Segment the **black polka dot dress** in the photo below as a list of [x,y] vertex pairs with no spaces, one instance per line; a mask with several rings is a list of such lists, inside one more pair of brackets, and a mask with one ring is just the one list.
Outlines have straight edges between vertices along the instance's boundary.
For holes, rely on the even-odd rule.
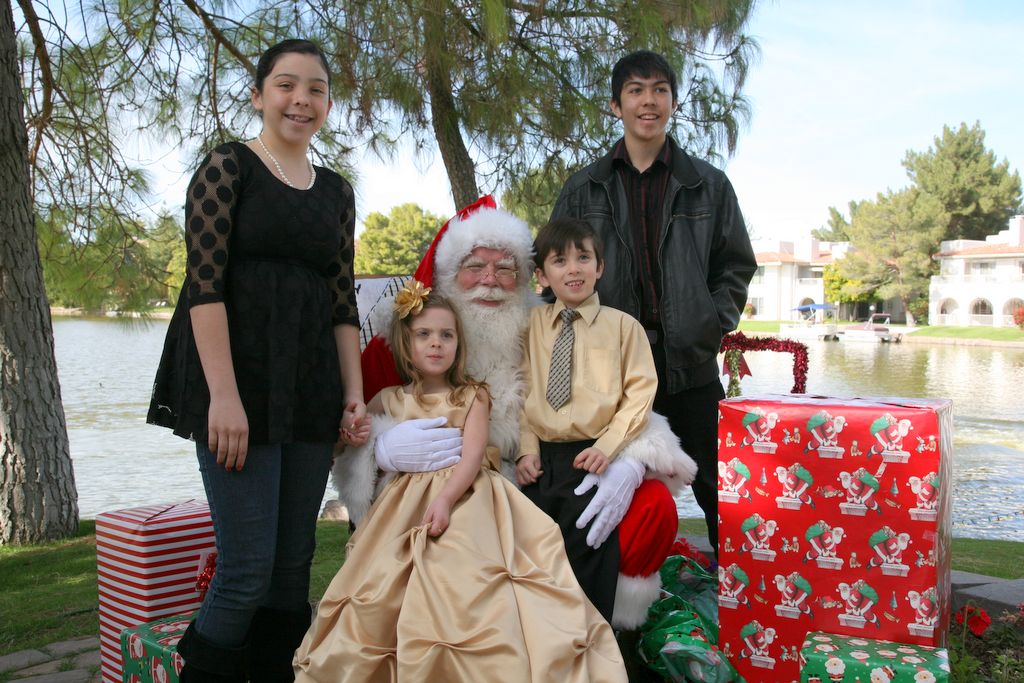
[[333,327],[340,324],[358,325],[353,265],[354,197],[350,184],[333,171],[318,167],[315,184],[309,191],[289,187],[276,177],[246,145],[234,141],[216,148],[202,163],[189,184],[186,202],[187,273],[169,328],[155,381],[147,422],[168,427],[184,438],[206,440],[209,392],[197,352],[189,312],[192,306],[223,301],[227,312],[233,366],[241,399],[249,422],[250,444],[336,441],[343,394]]

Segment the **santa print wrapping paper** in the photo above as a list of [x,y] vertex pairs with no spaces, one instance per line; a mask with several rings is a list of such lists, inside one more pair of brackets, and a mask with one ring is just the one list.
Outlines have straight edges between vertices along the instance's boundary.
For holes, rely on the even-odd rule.
[[720,645],[748,682],[798,680],[798,651],[807,632],[815,631],[933,646],[944,644],[950,616],[950,509],[952,438],[952,403],[947,400],[888,398],[830,398],[802,395],[727,398],[720,403],[718,485],[720,587],[719,594]]
[[98,586],[102,676],[105,683],[119,683],[122,679],[122,656],[119,636],[124,629],[165,617],[194,611],[201,602],[198,583],[210,558],[215,552],[214,533],[208,505],[203,501],[147,506],[99,514],[96,520],[97,572]]
[[126,629],[120,635],[120,649],[123,660],[123,683],[177,683],[184,661],[176,650],[176,646],[191,621],[191,613],[168,617]]
[[947,649],[813,632],[808,634],[800,651],[800,683],[840,683],[846,681],[868,683],[948,683],[950,668]]

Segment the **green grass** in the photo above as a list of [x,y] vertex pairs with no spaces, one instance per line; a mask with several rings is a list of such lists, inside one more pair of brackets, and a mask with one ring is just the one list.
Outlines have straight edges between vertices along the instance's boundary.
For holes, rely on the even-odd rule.
[[0,655],[90,634],[98,634],[98,624],[94,520],[82,520],[76,536],[64,540],[35,545],[15,547],[0,546],[0,602]]
[[964,339],[977,339],[995,341],[1019,341],[1024,342],[1024,330],[1014,327],[979,327],[927,326],[918,329],[910,334],[915,337],[930,337]]
[[707,536],[707,529],[705,520],[701,518],[683,518],[679,520],[679,534]]
[[740,321],[738,329],[743,332],[779,333],[780,328],[780,321],[773,321],[751,320],[744,319]]
[[[82,520],[77,536],[65,540],[20,547],[0,547],[0,642],[0,656],[21,650],[37,648],[50,643],[98,633],[97,589],[95,567],[95,523],[91,520]],[[954,538],[953,543],[953,568],[1008,579],[1024,578],[1024,564],[1020,560],[1024,544],[1006,541]],[[311,573],[311,598],[320,599],[342,562],[348,535],[347,525],[331,522],[319,522],[317,529],[317,549]],[[704,520],[695,518],[679,520],[680,533],[699,535],[705,534]]]
[[[21,650],[37,648],[47,644],[99,633],[97,598],[95,524],[94,520],[82,520],[77,536],[65,540],[19,547],[0,545],[0,635],[0,656]],[[348,535],[347,525],[331,522],[319,522],[317,530],[317,549],[311,574],[311,595],[317,598],[321,596],[342,562]]]
[[347,523],[320,521],[317,526],[317,546],[311,571],[310,595],[317,600],[322,596],[344,560],[345,554],[345,546],[348,540],[349,532]]
[[1024,544],[1018,542],[967,538],[954,538],[952,544],[954,569],[1007,579],[1015,579],[1024,578],[1024,565],[1022,561]]
[[[1024,330],[1016,327],[1003,327],[999,328],[974,326],[970,327],[942,326],[925,326],[908,333],[903,331],[904,326],[898,325],[891,325],[892,330],[918,338],[924,337],[958,339],[974,339],[998,342],[1015,341],[1024,342]],[[740,321],[738,329],[746,333],[768,333],[777,334],[783,321],[749,320],[745,319]],[[840,332],[845,327],[854,323],[846,321],[841,321],[836,324]]]

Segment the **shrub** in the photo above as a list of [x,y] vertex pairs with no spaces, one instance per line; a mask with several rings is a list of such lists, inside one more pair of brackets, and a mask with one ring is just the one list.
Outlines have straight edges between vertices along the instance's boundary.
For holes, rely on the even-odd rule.
[[927,297],[922,297],[909,302],[907,308],[908,312],[913,316],[915,325],[923,326],[928,324],[929,304]]
[[1024,329],[1024,306],[1016,308],[1013,314],[1013,318],[1014,322],[1019,328]]

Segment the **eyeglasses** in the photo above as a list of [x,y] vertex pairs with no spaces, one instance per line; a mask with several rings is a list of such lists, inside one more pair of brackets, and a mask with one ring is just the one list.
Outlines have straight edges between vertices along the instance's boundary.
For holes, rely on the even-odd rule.
[[479,281],[488,275],[493,275],[496,281],[502,285],[506,285],[513,284],[516,280],[518,275],[518,271],[514,269],[506,267],[494,267],[493,264],[482,264],[474,263],[462,266],[461,270],[470,274],[475,280]]

